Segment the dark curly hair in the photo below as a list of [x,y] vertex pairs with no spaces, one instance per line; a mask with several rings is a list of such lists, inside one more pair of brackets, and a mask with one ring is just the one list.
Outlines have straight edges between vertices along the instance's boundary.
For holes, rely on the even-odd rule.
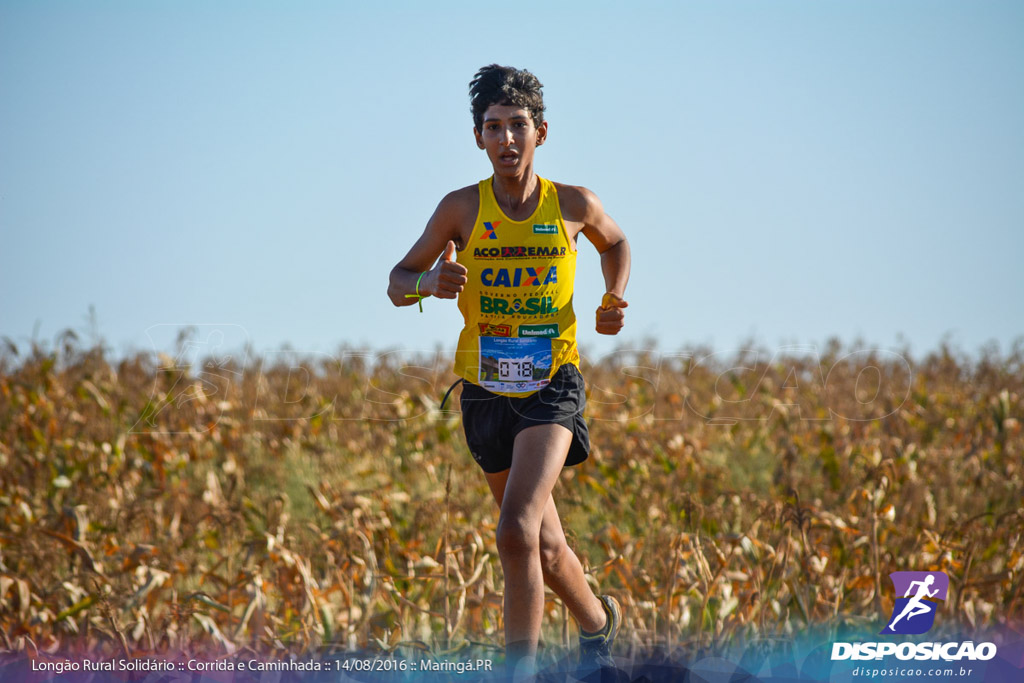
[[491,105],[510,105],[524,108],[528,111],[535,125],[539,126],[544,120],[543,114],[545,109],[542,91],[543,86],[534,74],[526,70],[492,64],[478,70],[469,86],[473,119],[476,130],[482,132],[483,115]]

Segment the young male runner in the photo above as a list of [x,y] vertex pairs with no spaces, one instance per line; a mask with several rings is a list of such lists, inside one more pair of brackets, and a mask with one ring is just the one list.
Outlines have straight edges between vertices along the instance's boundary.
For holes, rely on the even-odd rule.
[[464,381],[461,403],[466,440],[500,508],[497,544],[504,575],[506,655],[509,665],[534,663],[542,624],[545,582],[563,601],[580,626],[581,659],[586,663],[605,663],[620,620],[618,604],[609,596],[596,596],[588,586],[580,562],[566,542],[551,492],[562,468],[587,459],[590,438],[582,414],[585,403],[584,383],[580,374],[573,300],[577,238],[581,232],[598,250],[607,292],[596,312],[596,330],[603,334],[617,334],[623,325],[631,253],[624,234],[590,190],[541,179],[534,171],[534,151],[545,142],[548,133],[540,82],[528,71],[492,64],[479,70],[469,86],[477,147],[485,151],[494,171],[491,177],[448,194],[441,201],[419,239],[391,272],[388,296],[396,306],[414,305],[429,296],[457,300],[466,322],[459,339],[454,370]]

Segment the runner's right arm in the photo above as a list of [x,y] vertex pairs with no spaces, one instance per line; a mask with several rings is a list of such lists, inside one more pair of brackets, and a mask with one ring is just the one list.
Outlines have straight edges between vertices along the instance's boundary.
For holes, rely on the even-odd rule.
[[395,306],[407,306],[417,303],[417,297],[405,295],[415,295],[419,279],[419,295],[450,299],[456,298],[467,282],[467,268],[455,261],[455,249],[465,242],[462,232],[469,209],[467,205],[467,187],[449,194],[442,200],[429,220],[423,233],[406,255],[390,272],[388,295]]

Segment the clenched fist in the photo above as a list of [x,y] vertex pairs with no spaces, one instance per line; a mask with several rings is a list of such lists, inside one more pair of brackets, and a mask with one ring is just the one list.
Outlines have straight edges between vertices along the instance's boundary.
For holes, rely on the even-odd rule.
[[599,334],[615,335],[624,327],[624,309],[628,306],[628,302],[613,293],[609,292],[604,294],[601,305],[596,312],[596,329]]

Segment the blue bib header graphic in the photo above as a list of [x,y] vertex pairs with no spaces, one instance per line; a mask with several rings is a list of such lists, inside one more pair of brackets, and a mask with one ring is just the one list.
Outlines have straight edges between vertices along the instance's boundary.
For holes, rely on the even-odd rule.
[[947,575],[940,571],[927,572],[913,571],[903,571],[890,573],[895,589],[896,598],[889,624],[879,633],[883,635],[899,634],[904,635],[924,634],[933,626],[939,600],[946,601],[948,594],[949,580]]

